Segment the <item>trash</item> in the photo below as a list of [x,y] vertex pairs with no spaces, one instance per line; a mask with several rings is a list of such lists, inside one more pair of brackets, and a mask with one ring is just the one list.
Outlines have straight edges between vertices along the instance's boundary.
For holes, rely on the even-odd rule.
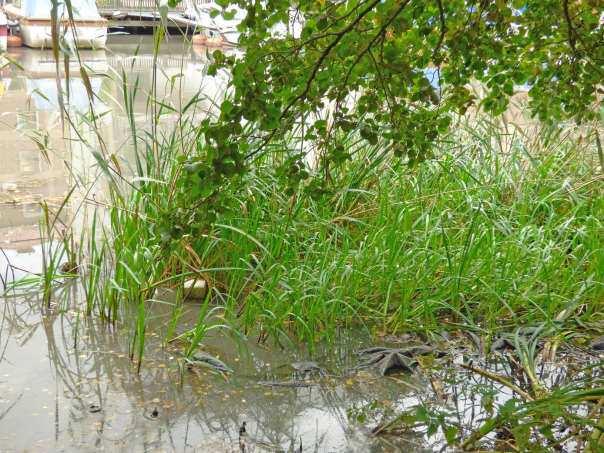
[[89,405],[88,409],[90,413],[96,413],[101,412],[102,409],[100,405],[94,403]]
[[207,282],[201,278],[196,278],[184,282],[184,292],[185,298],[190,299],[198,300],[206,298],[208,287]]
[[434,353],[441,355],[440,351],[435,351],[432,347],[418,345],[400,348],[375,347],[364,349],[358,352],[359,355],[367,358],[360,364],[358,368],[374,368],[378,370],[382,376],[402,371],[410,373],[417,364],[416,356]]

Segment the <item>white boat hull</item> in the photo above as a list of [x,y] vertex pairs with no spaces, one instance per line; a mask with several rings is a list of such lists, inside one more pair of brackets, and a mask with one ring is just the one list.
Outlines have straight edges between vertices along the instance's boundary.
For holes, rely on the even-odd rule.
[[[105,18],[95,17],[90,19],[84,18],[76,18],[73,22],[63,19],[60,21],[59,28],[60,33],[64,40],[71,46],[82,48],[88,48],[99,49],[104,48],[107,40],[107,34],[108,22]],[[41,49],[48,48],[52,48],[53,44],[52,40],[51,19],[44,17],[27,17],[21,9],[9,4],[3,7],[4,11],[8,17],[19,22],[23,44],[29,47]]]

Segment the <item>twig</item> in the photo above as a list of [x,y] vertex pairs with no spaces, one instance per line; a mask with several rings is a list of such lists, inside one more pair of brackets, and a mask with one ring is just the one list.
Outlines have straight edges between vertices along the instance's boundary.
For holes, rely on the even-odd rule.
[[370,5],[366,8],[346,27],[339,32],[337,34],[335,38],[322,52],[312,70],[311,74],[307,80],[304,90],[290,102],[288,104],[282,113],[279,119],[283,119],[295,103],[306,98],[316,76],[324,61],[334,48],[346,34],[352,30],[381,0],[375,0],[370,3]]
[[366,53],[370,51],[371,48],[375,43],[386,31],[386,30],[402,11],[411,0],[407,0],[400,5],[395,11],[393,15],[383,24],[378,32],[359,54],[357,56],[352,64],[349,68],[343,82],[341,86],[343,89],[347,84],[348,80],[353,70]]
[[[306,98],[309,92],[313,82],[324,61],[345,35],[349,32],[368,14],[382,1],[380,0],[373,0],[352,22],[337,33],[335,37],[321,53],[311,72],[309,77],[306,82],[304,90],[287,104],[280,116],[281,121],[296,103]],[[268,144],[275,134],[278,128],[275,128],[257,148],[246,155],[244,159],[249,159],[261,151]]]
[[598,130],[596,128],[595,133],[595,138],[597,149],[600,165],[600,170],[603,174],[604,172],[604,153],[602,147],[601,141],[600,139]]
[[573,26],[569,11],[568,4],[568,0],[562,0],[563,10],[564,15],[566,23],[568,30],[568,41],[573,53],[576,57],[577,52],[576,47],[576,32]]
[[[437,56],[444,41],[445,35],[447,30],[446,27],[444,11],[442,0],[436,0],[438,5],[439,10],[440,32],[439,40],[433,52],[432,56],[432,60],[434,63]],[[439,62],[434,64],[438,65],[437,66],[441,63]]]
[[501,384],[507,387],[522,397],[526,401],[532,401],[534,400],[532,396],[514,384],[504,377],[498,374],[479,368],[469,365],[465,364],[461,364],[462,368],[472,371],[485,377]]

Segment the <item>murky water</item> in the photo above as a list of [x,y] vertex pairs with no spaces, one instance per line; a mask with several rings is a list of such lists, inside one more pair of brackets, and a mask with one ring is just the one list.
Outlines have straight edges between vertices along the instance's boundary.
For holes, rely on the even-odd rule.
[[[318,348],[313,357],[327,373],[303,385],[269,385],[269,382],[288,383],[295,377],[290,363],[310,357],[303,349],[258,346],[254,338],[243,340],[221,333],[203,343],[207,351],[223,360],[235,370],[231,377],[183,368],[179,344],[161,344],[168,316],[158,305],[150,330],[150,339],[140,373],[128,354],[130,338],[127,328],[113,327],[87,318],[77,312],[78,290],[64,287],[73,294],[59,298],[74,305],[45,308],[38,294],[3,297],[0,333],[0,451],[242,451],[239,429],[246,422],[245,451],[396,451],[410,444],[417,450],[422,445],[417,439],[397,440],[396,445],[372,438],[348,421],[347,410],[379,399],[398,403],[418,383],[384,380],[368,373],[346,375],[354,349],[362,345],[358,338],[338,339],[340,347]],[[152,43],[149,38],[113,37],[107,51],[81,52],[81,61],[88,71],[94,98],[90,97],[75,60],[69,61],[69,82],[62,81],[60,91],[55,77],[56,69],[51,52],[17,48],[9,56],[15,63],[2,68],[0,75],[0,270],[3,283],[41,271],[40,217],[42,201],[55,210],[73,185],[80,187],[65,212],[76,230],[86,226],[83,210],[75,211],[89,200],[102,201],[104,192],[93,151],[113,153],[124,168],[131,164],[132,141],[123,88],[136,86],[140,93],[130,101],[137,127],[147,128],[150,113],[145,99],[152,88]],[[198,115],[208,115],[226,87],[226,76],[206,77],[205,49],[191,49],[176,39],[164,47],[158,58],[157,97],[176,109],[199,92],[205,97],[197,105]],[[68,111],[73,125],[61,117],[61,104]],[[90,111],[96,112],[96,128],[91,127]],[[175,121],[169,112],[162,116],[162,122]],[[191,306],[191,316],[195,318],[196,306]]]
[[[239,428],[246,421],[246,451],[298,451],[301,442],[303,451],[394,451],[398,449],[368,436],[348,423],[347,410],[355,405],[365,405],[377,398],[396,402],[405,399],[405,384],[367,374],[346,375],[347,361],[359,341],[347,339],[345,347],[316,353],[328,376],[308,379],[304,385],[294,387],[272,386],[266,382],[289,382],[294,376],[290,363],[306,356],[303,350],[267,348],[223,334],[210,338],[203,348],[235,369],[230,378],[202,369],[189,370],[180,366],[180,350],[177,345],[162,345],[158,335],[152,333],[140,374],[128,355],[129,336],[126,331],[87,319],[62,306],[44,313],[40,298],[33,296],[5,300],[2,319],[0,381],[0,443],[5,451],[126,451],[240,451]],[[150,329],[162,332],[163,314],[158,310]],[[411,391],[415,384],[410,380],[407,390]]]

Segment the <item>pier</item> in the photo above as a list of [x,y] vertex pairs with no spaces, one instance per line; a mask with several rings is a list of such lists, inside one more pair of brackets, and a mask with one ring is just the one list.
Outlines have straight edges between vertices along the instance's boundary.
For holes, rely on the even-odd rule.
[[[109,28],[153,28],[159,26],[161,22],[158,5],[155,0],[97,0],[97,6],[100,15],[108,20],[108,24]],[[193,18],[193,12],[196,6],[206,5],[211,2],[202,0],[197,2],[195,7],[191,1],[183,1],[173,8],[169,8],[167,17],[168,25],[186,29],[196,29],[207,28],[202,24]]]
[[[161,25],[161,17],[158,3],[154,0],[96,0],[96,5],[99,16],[106,20],[108,29],[152,29]],[[166,18],[168,27],[178,28],[186,32],[193,33],[220,34],[224,31],[209,18],[208,10],[215,3],[210,0],[183,0],[173,8],[169,6]],[[9,18],[15,22],[21,21],[25,16],[23,12],[27,0],[9,0],[0,8],[4,10]]]

